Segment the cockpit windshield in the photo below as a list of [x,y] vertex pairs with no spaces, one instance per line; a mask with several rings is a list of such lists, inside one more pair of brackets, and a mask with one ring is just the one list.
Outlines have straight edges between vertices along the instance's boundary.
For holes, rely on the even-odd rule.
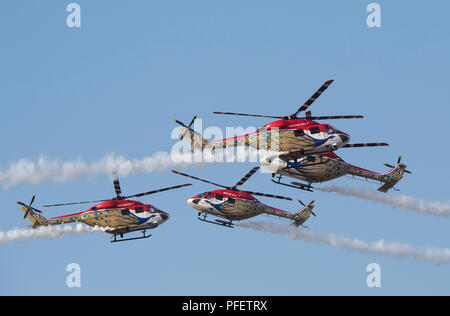
[[343,134],[343,132],[334,127],[333,128],[336,134]]
[[149,206],[149,211],[153,213],[159,213],[162,211],[157,208],[153,206]]
[[325,125],[325,129],[327,134],[335,134],[335,130],[329,125]]

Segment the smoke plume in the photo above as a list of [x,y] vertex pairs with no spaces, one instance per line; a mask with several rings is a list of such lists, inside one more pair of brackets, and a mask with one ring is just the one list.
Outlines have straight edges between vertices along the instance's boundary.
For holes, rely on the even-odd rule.
[[49,159],[43,156],[36,161],[28,159],[20,159],[16,162],[12,162],[6,170],[0,170],[0,184],[4,189],[8,189],[20,184],[28,183],[36,185],[46,181],[61,184],[78,178],[82,176],[91,177],[101,174],[106,174],[110,176],[114,173],[121,177],[144,174],[155,172],[163,172],[171,168],[180,168],[184,169],[189,166],[194,166],[198,168],[204,167],[207,163],[238,162],[257,162],[260,157],[266,155],[271,152],[246,149],[248,150],[218,150],[214,152],[197,152],[193,153],[189,152],[183,153],[174,152],[170,153],[166,152],[158,152],[152,156],[147,157],[140,159],[128,159],[123,156],[114,154],[108,154],[98,161],[88,164],[80,159],[76,160],[63,162],[58,160]]
[[398,208],[400,209],[414,211],[420,214],[424,214],[442,217],[446,217],[450,216],[450,204],[442,202],[427,202],[416,198],[412,196],[403,194],[397,195],[384,194],[377,192],[350,188],[337,186],[327,186],[329,187],[314,188],[323,192],[330,192],[345,196],[350,196],[378,203],[386,204],[395,209]]
[[441,265],[450,263],[450,249],[429,248],[423,249],[417,249],[408,244],[396,242],[390,243],[386,243],[383,239],[372,243],[368,243],[357,239],[352,239],[331,234],[325,234],[312,232],[304,228],[297,228],[291,225],[281,224],[276,223],[251,221],[252,222],[241,223],[237,225],[241,227],[275,234],[286,235],[294,240],[303,240],[313,242],[330,246],[334,248],[344,249],[348,251],[388,256],[399,258],[412,258],[417,261],[422,262],[430,262],[436,265]]
[[50,239],[61,238],[67,235],[79,235],[88,233],[91,234],[97,232],[104,232],[108,229],[96,227],[92,227],[79,223],[74,226],[69,225],[59,226],[42,226],[35,229],[25,229],[15,228],[9,231],[5,232],[0,232],[0,244],[10,243],[16,241],[24,242],[28,240],[37,239]]

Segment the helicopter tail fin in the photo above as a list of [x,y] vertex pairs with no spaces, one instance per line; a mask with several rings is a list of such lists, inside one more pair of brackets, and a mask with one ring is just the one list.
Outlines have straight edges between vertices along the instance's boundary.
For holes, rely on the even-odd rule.
[[402,178],[405,172],[411,174],[411,171],[407,170],[406,169],[407,166],[403,163],[401,163],[401,156],[399,156],[396,167],[388,164],[385,164],[385,166],[392,168],[391,170],[382,176],[382,181],[385,182],[379,189],[378,187],[378,191],[385,193],[386,193],[396,185]]
[[198,116],[196,114],[188,126],[176,119],[174,120],[176,123],[180,125],[179,131],[180,135],[179,139],[180,143],[185,137],[190,143],[192,151],[193,150],[197,149],[202,150],[207,146],[211,143],[210,142],[204,139],[204,137],[200,134],[192,129],[191,127]]
[[293,225],[294,225],[297,227],[302,225],[308,220],[311,215],[316,216],[314,212],[312,211],[314,207],[313,203],[315,202],[313,200],[312,202],[308,204],[303,208],[296,213],[295,212]]
[[405,164],[399,163],[397,166],[387,173],[383,175],[384,181],[385,182],[379,189],[378,187],[378,191],[385,193],[386,193],[396,185],[402,178],[405,172],[406,165]]
[[24,219],[28,218],[31,222],[31,228],[36,228],[41,226],[45,226],[49,225],[49,224],[46,218],[43,216],[32,210],[29,210],[29,208],[24,206],[20,207],[25,214],[25,215]]

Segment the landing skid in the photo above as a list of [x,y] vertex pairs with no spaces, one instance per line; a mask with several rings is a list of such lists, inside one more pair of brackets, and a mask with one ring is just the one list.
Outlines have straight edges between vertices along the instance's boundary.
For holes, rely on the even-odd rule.
[[[124,240],[123,235],[124,234],[114,234],[113,239],[112,241],[111,239],[111,243],[113,243],[127,241],[135,240],[144,239],[148,238],[152,236],[151,234],[147,235],[146,234],[146,230],[143,230],[142,233],[143,235],[140,237],[125,238]],[[118,241],[117,236],[120,236],[121,240],[120,238]]]
[[231,220],[227,221],[229,222],[218,219],[213,220],[215,221],[211,221],[206,219],[207,215],[205,214],[201,215],[199,215],[198,218],[199,220],[204,222],[213,224],[230,228],[234,228],[232,221]]
[[310,189],[313,189],[313,187],[309,184],[310,185],[298,183],[296,181],[295,185],[294,185],[283,183],[280,180],[276,181],[272,179],[271,181],[277,184],[278,184],[294,188],[299,189],[310,192],[314,192],[314,191]]

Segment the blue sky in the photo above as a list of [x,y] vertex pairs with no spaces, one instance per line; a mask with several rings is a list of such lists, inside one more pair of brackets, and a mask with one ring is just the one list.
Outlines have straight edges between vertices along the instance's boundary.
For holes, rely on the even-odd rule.
[[[334,79],[334,84],[310,107],[314,115],[363,114],[364,120],[335,121],[331,123],[351,135],[353,142],[386,141],[392,146],[383,148],[342,149],[338,154],[349,162],[377,171],[385,171],[384,162],[394,163],[400,153],[412,172],[398,186],[402,192],[429,201],[449,202],[449,167],[439,162],[450,153],[446,145],[449,112],[450,30],[447,14],[450,8],[448,1],[423,2],[380,1],[382,28],[368,28],[366,22],[368,1],[185,1],[78,1],[81,7],[81,28],[68,28],[65,23],[67,1],[10,1],[3,2],[0,22],[1,48],[0,101],[2,109],[0,170],[21,158],[36,160],[42,155],[63,161],[78,159],[94,163],[110,152],[137,159],[170,150],[175,141],[170,138],[174,117],[186,122],[197,112],[206,126],[258,126],[270,122],[265,119],[215,116],[211,111],[230,111],[266,114],[288,114],[294,112],[325,80]],[[141,198],[172,214],[170,221],[152,232],[153,237],[145,241],[111,244],[107,235],[68,236],[59,240],[41,240],[0,245],[0,294],[38,294],[209,295],[280,295],[343,294],[380,295],[449,293],[450,267],[373,255],[366,255],[239,228],[232,230],[198,222],[185,199],[212,188],[200,182],[191,187]],[[316,201],[317,218],[310,219],[309,226],[312,231],[329,232],[366,241],[406,242],[419,247],[449,248],[448,219],[420,215],[365,201],[318,192],[310,193],[277,186],[269,181],[270,175],[258,174],[245,184],[248,189]],[[108,175],[100,175],[61,184],[45,182],[38,185],[22,184],[0,192],[2,207],[1,231],[26,226],[15,200],[29,200],[33,193],[38,193],[37,206],[47,203],[108,198],[114,195]],[[129,194],[186,182],[184,178],[165,172],[121,178],[122,189]],[[221,183],[234,183],[255,165],[246,163],[214,165],[201,169],[189,168],[189,173]],[[382,272],[382,287],[375,289],[366,287],[366,265],[379,262]],[[67,288],[66,265],[79,262],[82,270],[82,288]],[[293,202],[260,199],[264,203],[291,211],[299,210],[299,205]],[[376,189],[375,185],[342,177],[333,184]],[[83,209],[52,209],[45,212],[49,217]]]

